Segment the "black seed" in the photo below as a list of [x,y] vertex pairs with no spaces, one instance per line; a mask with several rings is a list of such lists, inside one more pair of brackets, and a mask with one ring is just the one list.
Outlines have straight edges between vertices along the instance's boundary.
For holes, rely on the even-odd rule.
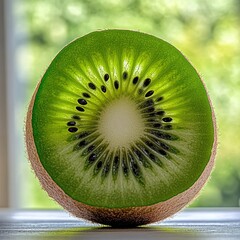
[[161,111],[156,112],[156,115],[164,115],[165,113],[165,112],[161,110]]
[[141,147],[141,149],[147,157],[148,155],[149,157],[150,153],[149,150],[143,147]]
[[151,133],[157,137],[162,138],[163,138],[163,136],[164,134],[160,132],[156,131],[151,131]]
[[150,159],[154,161],[156,158],[156,156],[154,154],[150,153],[149,156]]
[[166,130],[171,130],[172,129],[172,125],[165,125],[163,128]]
[[[149,119],[147,119],[147,122],[155,122],[155,119],[153,118]],[[149,115],[151,115],[150,113]]]
[[137,164],[136,163],[132,165],[132,170],[135,176],[139,176],[140,174],[140,170]]
[[145,95],[145,97],[149,97],[153,95],[154,91],[152,90],[148,91]]
[[95,146],[94,145],[90,145],[88,148],[88,152],[90,152],[94,150],[95,148]]
[[170,117],[166,117],[162,119],[164,122],[171,122],[172,120],[172,118]]
[[150,106],[154,105],[154,101],[151,99],[144,101],[140,106],[140,108],[150,107]]
[[105,165],[102,172],[102,176],[105,177],[106,177],[110,170],[110,161],[108,161]]
[[67,126],[75,126],[76,124],[76,122],[75,121],[71,121],[67,123]]
[[125,164],[123,167],[123,169],[124,175],[127,176],[128,174],[128,168]]
[[82,105],[86,105],[87,103],[88,102],[84,99],[78,99],[78,103]]
[[113,173],[115,176],[118,170],[119,164],[119,157],[117,156],[115,156],[113,164]]
[[155,100],[158,102],[163,100],[163,97],[159,97]]
[[105,93],[107,89],[106,88],[103,84],[101,87],[102,92],[104,92]]
[[149,78],[145,79],[145,80],[143,84],[143,87],[147,87],[151,82],[151,80],[152,79]]
[[82,95],[87,98],[90,98],[90,95],[87,93],[83,93]]
[[117,156],[115,156],[114,160],[114,164],[118,164],[119,162],[119,157]]
[[78,132],[78,128],[74,127],[70,127],[69,129],[68,127],[68,131],[72,133],[76,132],[77,130]]
[[77,106],[76,109],[81,112],[84,112],[85,111],[84,108]]
[[166,156],[168,154],[162,149],[158,149],[158,151],[161,155]]
[[155,145],[151,142],[149,141],[144,142],[147,143],[145,144],[151,148]]
[[153,124],[153,127],[156,128],[160,128],[161,126],[161,124],[160,123],[157,123]]
[[128,74],[125,70],[123,73],[123,79],[126,80],[128,76]]
[[129,176],[128,175],[129,170],[127,165],[126,160],[127,159],[123,158],[122,165],[123,172],[125,176]]
[[73,119],[80,120],[80,117],[76,115],[72,116]]
[[135,76],[137,77],[134,77],[132,82],[133,82],[134,85],[137,84],[137,83],[139,79],[139,77]]
[[[147,108],[142,111],[144,113],[150,113],[155,111],[155,108],[153,107],[149,107],[151,108]],[[154,115],[155,115],[155,114],[154,113]]]
[[96,87],[93,83],[89,83],[88,85],[91,89],[95,90],[96,88]]
[[93,153],[89,156],[88,161],[89,163],[93,163],[97,158],[97,155],[94,153]]
[[132,149],[135,154],[136,154],[139,159],[141,159],[143,157],[141,152],[137,149],[134,148]]
[[138,91],[139,95],[143,93],[143,89],[139,89]]
[[159,146],[160,146],[161,142],[157,139],[153,137],[150,137],[151,142],[152,141]]
[[105,74],[104,76],[104,80],[107,81],[109,80],[109,74]]
[[99,161],[96,166],[97,170],[101,169],[102,165],[103,165],[102,161]]
[[165,133],[155,130],[151,130],[148,132],[155,136],[162,139],[169,140],[176,140],[180,139],[175,135],[172,135]]
[[162,134],[161,138],[168,140],[175,140],[178,139],[174,136],[167,134]]
[[[95,175],[98,174],[103,165],[103,163],[100,159],[100,161],[98,161],[94,168],[94,173]],[[88,167],[88,166],[87,165],[87,167]]]
[[87,144],[88,143],[84,140],[82,141],[80,141],[78,145],[80,147],[86,146]]
[[163,149],[168,150],[169,150],[169,146],[163,143],[160,143],[160,145]]
[[[150,113],[155,111],[155,108],[153,107],[149,107],[151,108],[146,108],[142,110],[142,113]],[[150,117],[152,116],[148,116],[151,114],[149,114],[146,116]],[[155,116],[155,113],[154,114]]]
[[147,144],[146,142],[147,146],[151,148],[152,150],[157,151],[157,146],[151,142],[147,142]]
[[119,87],[119,83],[116,79],[114,82],[115,89],[118,89]]
[[154,101],[151,99],[150,99],[146,101],[147,106],[151,106],[154,105]]
[[152,113],[150,113],[146,116],[149,117],[153,117],[157,114],[154,112]]
[[81,138],[83,138],[89,135],[91,133],[87,132],[83,132],[79,134],[78,136],[79,140]]
[[169,146],[164,143],[160,143],[162,144],[160,145],[163,149],[175,154],[179,154],[181,152],[179,150],[172,146]]
[[[154,154],[144,147],[140,148],[142,149],[143,152],[144,150],[145,156],[146,154],[148,158],[149,158],[154,162],[160,166],[162,166],[162,165],[161,161],[157,158],[155,154]],[[147,145],[156,152],[158,152],[158,149],[156,144],[155,146],[156,142],[160,143],[159,141],[153,138],[152,137],[152,141],[154,141],[154,143],[149,142],[151,141],[146,142]]]
[[136,177],[139,177],[140,173],[140,171],[139,167],[132,156],[130,155],[129,154],[130,162],[130,167],[133,173]]
[[133,153],[134,152],[138,159],[141,164],[143,164],[143,166],[147,168],[151,166],[150,165],[146,160],[143,155],[138,149],[132,148]]

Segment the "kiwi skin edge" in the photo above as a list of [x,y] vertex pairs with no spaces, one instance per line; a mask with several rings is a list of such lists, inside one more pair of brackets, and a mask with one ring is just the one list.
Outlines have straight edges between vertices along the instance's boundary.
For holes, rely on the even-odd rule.
[[212,104],[208,95],[208,99],[212,110],[212,116],[214,128],[214,140],[210,160],[199,178],[190,188],[168,200],[153,205],[140,207],[118,208],[107,208],[95,207],[84,204],[73,199],[69,196],[54,182],[42,165],[39,158],[33,137],[32,120],[32,111],[36,95],[40,81],[36,88],[29,105],[26,121],[26,128],[25,137],[28,156],[31,165],[43,188],[48,194],[52,198],[57,202],[65,209],[76,217],[85,219],[89,221],[101,224],[108,225],[115,227],[133,227],[148,224],[162,220],[176,213],[187,205],[196,197],[207,181],[214,166],[214,159],[216,154],[217,144],[216,121]]

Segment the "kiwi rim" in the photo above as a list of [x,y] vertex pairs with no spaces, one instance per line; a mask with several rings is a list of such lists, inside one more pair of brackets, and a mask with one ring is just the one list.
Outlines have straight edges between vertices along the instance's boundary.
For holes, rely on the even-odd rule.
[[[135,34],[139,35],[137,37],[147,38],[146,42],[147,41],[151,40],[157,44],[157,43],[162,46],[163,44],[166,49],[171,48],[177,55],[177,60],[179,59],[183,61],[182,65],[184,69],[184,67],[189,66],[189,70],[193,76],[192,78],[200,80],[198,82],[200,90],[204,93],[201,97],[205,97],[205,105],[209,107],[208,116],[209,129],[212,130],[207,138],[211,138],[208,142],[212,142],[212,144],[208,143],[208,152],[205,156],[204,163],[200,166],[194,165],[195,169],[198,168],[198,172],[192,179],[185,182],[184,189],[182,186],[178,185],[174,191],[163,196],[158,194],[154,198],[149,201],[139,202],[133,202],[133,204],[126,203],[129,199],[123,202],[113,201],[118,204],[111,204],[107,203],[101,204],[101,202],[89,202],[85,199],[80,198],[76,195],[72,195],[68,188],[70,183],[66,183],[66,187],[60,180],[55,182],[72,198],[78,201],[83,202],[90,205],[95,205],[101,207],[129,207],[149,205],[154,204],[161,201],[164,201],[184,191],[192,185],[199,177],[206,166],[211,155],[211,150],[213,145],[214,139],[213,135],[214,129],[214,122],[212,118],[212,113],[210,104],[208,101],[208,97],[203,86],[200,78],[195,70],[187,61],[178,50],[177,50],[169,44],[163,41],[152,36],[141,33],[121,30],[109,30],[105,31],[92,33],[73,42],[62,50],[53,61],[44,76],[41,82],[38,90],[36,96],[33,108],[33,119],[32,117],[33,131],[34,139],[40,160],[47,171],[51,177],[55,180],[58,176],[54,175],[59,171],[56,171],[57,168],[51,170],[52,165],[50,167],[45,159],[49,160],[52,156],[46,158],[45,154],[46,148],[41,149],[42,143],[44,143],[44,137],[40,136],[42,133],[43,127],[39,128],[39,122],[43,121],[39,115],[49,115],[41,113],[42,114],[37,114],[40,108],[47,103],[46,100],[42,102],[43,97],[41,96],[41,92],[44,92],[44,82],[51,78],[56,72],[54,71],[59,70],[60,62],[59,64],[59,59],[62,55],[65,61],[66,57],[66,54],[64,58],[65,52],[75,44],[85,45],[83,40],[88,38],[89,35],[90,39],[87,45],[89,45],[89,42],[93,43],[93,39],[101,37],[100,34],[105,35],[103,38],[106,40],[106,36],[108,39],[110,35],[113,35],[112,40],[117,36],[123,39],[127,36],[132,35],[130,38],[132,37],[131,42],[135,39]],[[123,79],[126,71],[122,71],[122,75]],[[117,194],[115,199],[116,201],[119,197]],[[106,78],[106,73],[101,77]],[[51,155],[48,150],[47,154]],[[109,44],[113,41],[109,40]],[[168,53],[167,56],[172,55]],[[67,55],[72,55],[68,53]],[[150,89],[147,93],[145,94],[149,93]],[[51,95],[54,96],[54,93]],[[99,37],[97,36],[99,33]],[[72,47],[75,51],[74,47]]]

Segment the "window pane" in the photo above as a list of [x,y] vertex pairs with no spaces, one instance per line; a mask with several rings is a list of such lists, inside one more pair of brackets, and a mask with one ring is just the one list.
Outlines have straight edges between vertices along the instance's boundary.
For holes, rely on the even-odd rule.
[[240,82],[240,70],[239,66],[240,58],[240,39],[239,14],[237,10],[240,6],[238,0],[222,1],[198,1],[178,0],[171,1],[165,0],[161,1],[129,0],[98,0],[92,1],[74,0],[51,1],[47,0],[20,0],[14,2],[12,10],[14,18],[15,53],[16,71],[15,75],[17,91],[13,92],[11,97],[15,99],[14,109],[16,118],[14,123],[15,135],[18,139],[12,147],[16,153],[16,163],[20,163],[19,168],[12,169],[13,176],[18,176],[22,180],[14,187],[20,196],[18,202],[21,207],[57,207],[42,190],[34,176],[27,161],[23,143],[24,135],[22,129],[27,106],[34,88],[52,59],[63,46],[74,39],[95,30],[113,28],[122,28],[138,30],[158,36],[168,41],[180,49],[200,72],[204,78],[214,105],[218,122],[220,144],[217,159],[216,167],[210,181],[205,188],[198,200],[194,202],[193,206],[239,206],[240,192],[240,162],[239,153],[240,139],[237,134],[240,130],[240,106],[239,102]]

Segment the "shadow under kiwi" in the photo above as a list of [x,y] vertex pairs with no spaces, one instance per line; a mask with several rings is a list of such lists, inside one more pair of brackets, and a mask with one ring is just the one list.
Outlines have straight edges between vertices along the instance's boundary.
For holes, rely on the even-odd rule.
[[41,239],[55,239],[78,240],[76,239],[85,240],[143,240],[176,239],[180,240],[189,239],[205,239],[203,235],[200,232],[190,228],[179,228],[171,226],[167,227],[165,226],[155,225],[151,226],[146,226],[131,228],[115,228],[103,226],[99,226],[79,228],[67,228],[41,233]]

